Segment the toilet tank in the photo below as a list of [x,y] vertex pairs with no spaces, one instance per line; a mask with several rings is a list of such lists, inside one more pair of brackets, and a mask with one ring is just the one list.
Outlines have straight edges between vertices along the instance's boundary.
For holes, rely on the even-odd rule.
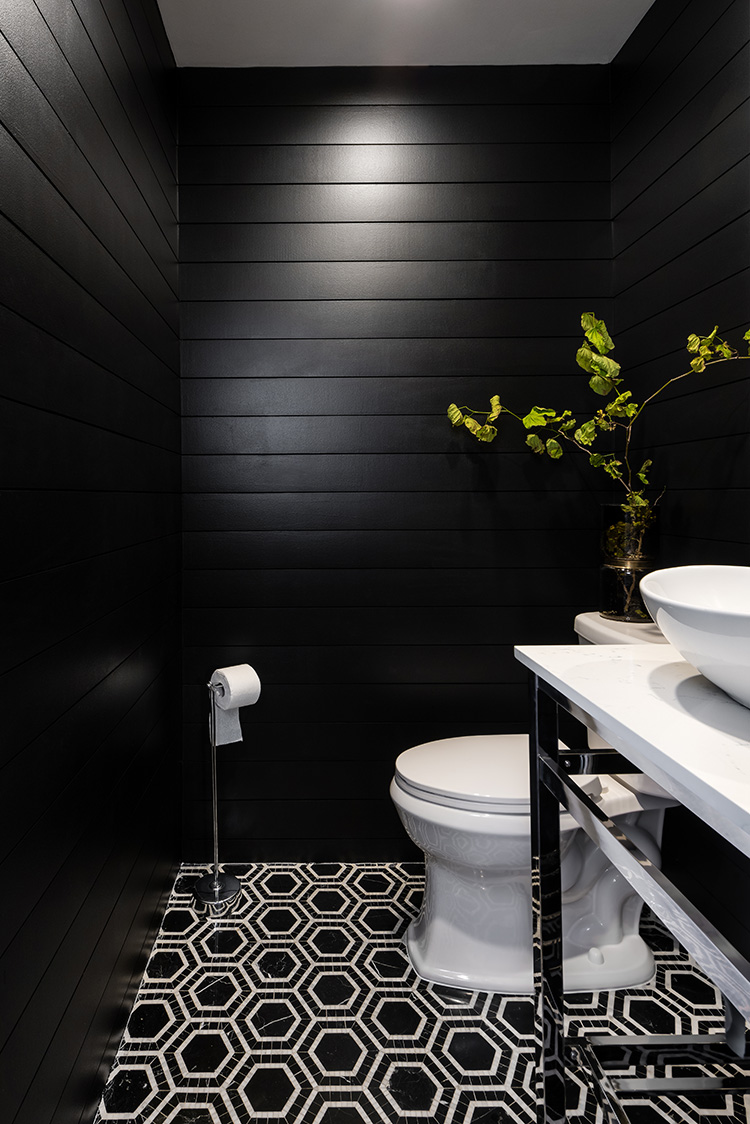
[[635,623],[608,619],[595,612],[589,612],[575,616],[574,627],[581,644],[624,644],[667,643],[666,638],[656,624],[651,621],[647,623]]

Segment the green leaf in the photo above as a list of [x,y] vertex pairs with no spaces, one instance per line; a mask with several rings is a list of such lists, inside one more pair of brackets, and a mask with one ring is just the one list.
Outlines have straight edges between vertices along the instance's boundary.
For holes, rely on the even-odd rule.
[[475,435],[478,440],[487,443],[492,442],[497,435],[497,429],[491,425],[485,424],[476,430]]
[[591,360],[594,354],[588,346],[582,345],[578,350],[576,354],[576,361],[582,369],[589,373],[593,372],[593,368]]
[[614,348],[614,344],[610,337],[604,322],[597,319],[593,313],[584,313],[581,318],[581,325],[587,338],[593,345],[602,356]]
[[464,420],[464,416],[460,409],[453,403],[449,405],[447,413],[449,419],[454,427],[462,425]]
[[606,414],[612,417],[632,417],[637,413],[638,409],[636,404],[629,402],[631,395],[631,391],[626,391],[621,393],[609,403],[605,407]]
[[637,477],[644,485],[648,485],[648,480],[646,474],[653,462],[651,459],[647,459],[643,464],[637,473]]
[[620,382],[619,373],[621,368],[619,364],[605,356],[591,353],[591,363],[592,377],[589,382],[590,388],[600,395],[605,395],[611,392]]
[[526,439],[526,443],[534,453],[543,454],[545,451],[545,444],[537,434],[529,434]]
[[502,407],[500,403],[499,395],[495,395],[490,398],[491,410],[487,417],[487,423],[495,421],[502,411]]
[[549,438],[546,443],[546,450],[549,456],[553,459],[559,459],[563,454],[562,448],[559,442],[553,438]]
[[522,420],[523,424],[525,428],[542,427],[548,424],[549,419],[553,418],[557,415],[554,409],[534,406],[526,416]]
[[612,384],[607,380],[598,375],[593,375],[589,381],[589,386],[593,391],[601,396],[604,396],[612,390]]
[[607,457],[603,454],[597,453],[592,453],[589,457],[589,461],[590,465],[597,468],[603,466]]
[[591,445],[596,437],[596,423],[592,418],[575,431],[574,438],[577,442],[583,445]]
[[611,456],[602,466],[607,474],[608,474],[614,479],[618,480],[622,478],[622,462]]

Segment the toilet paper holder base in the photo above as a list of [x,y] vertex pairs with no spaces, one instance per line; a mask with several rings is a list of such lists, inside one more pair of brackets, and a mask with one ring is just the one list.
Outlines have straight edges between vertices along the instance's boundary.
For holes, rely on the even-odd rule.
[[209,907],[220,907],[223,914],[240,892],[240,882],[234,875],[220,871],[218,851],[218,809],[216,743],[216,695],[224,695],[224,690],[221,684],[213,684],[207,683],[209,694],[209,720],[211,751],[212,793],[213,847],[213,870],[198,879],[193,886],[193,894],[198,905]]

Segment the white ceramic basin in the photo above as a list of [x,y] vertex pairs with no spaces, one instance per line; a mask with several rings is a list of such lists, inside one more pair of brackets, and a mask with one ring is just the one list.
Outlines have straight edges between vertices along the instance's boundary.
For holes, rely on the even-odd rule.
[[640,587],[644,601],[653,619],[669,641],[691,665],[738,702],[750,708],[750,566],[705,566],[676,567],[652,572],[641,580]]

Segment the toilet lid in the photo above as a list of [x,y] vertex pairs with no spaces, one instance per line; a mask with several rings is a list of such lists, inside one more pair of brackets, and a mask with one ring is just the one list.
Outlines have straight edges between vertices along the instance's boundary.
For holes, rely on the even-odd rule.
[[[479,735],[442,739],[415,746],[403,752],[396,760],[396,779],[399,786],[416,797],[450,805],[509,814],[528,814],[530,809],[529,742],[527,735]],[[602,792],[598,777],[590,777],[581,786],[594,798]]]

